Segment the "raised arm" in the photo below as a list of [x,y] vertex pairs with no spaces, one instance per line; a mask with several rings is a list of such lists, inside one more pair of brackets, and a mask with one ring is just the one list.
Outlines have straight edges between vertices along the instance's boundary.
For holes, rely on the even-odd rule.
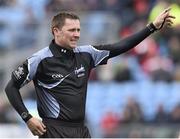
[[171,15],[170,16],[169,10],[170,12],[170,8],[166,8],[161,14],[159,14],[153,22],[149,24],[144,28],[140,31],[136,33],[131,35],[128,37],[123,39],[116,43],[112,44],[105,45],[93,46],[97,49],[102,50],[106,50],[110,51],[110,53],[109,58],[114,57],[128,51],[129,50],[133,48],[141,42],[147,37],[155,31],[157,31],[161,29],[166,26],[171,26],[173,23],[172,19],[176,18],[175,17]]

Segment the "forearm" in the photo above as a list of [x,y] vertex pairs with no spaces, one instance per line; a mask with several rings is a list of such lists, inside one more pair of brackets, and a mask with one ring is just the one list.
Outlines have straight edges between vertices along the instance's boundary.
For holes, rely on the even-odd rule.
[[118,42],[113,44],[103,45],[96,46],[94,47],[100,50],[106,50],[110,51],[110,53],[109,58],[114,57],[128,51],[136,46],[152,33],[154,31],[149,31],[151,30],[147,27],[145,27],[145,28],[138,32],[128,37],[123,39]]
[[150,30],[146,27],[145,28],[138,32],[124,39],[123,39],[117,43],[111,45],[110,48],[111,48],[110,55],[109,57],[113,57],[121,54],[128,51],[136,46],[151,34]]
[[7,85],[5,89],[5,91],[9,101],[10,101],[11,104],[19,114],[21,116],[23,112],[28,112],[28,111],[24,104],[22,100],[22,98],[19,91],[19,88],[18,88],[12,78]]

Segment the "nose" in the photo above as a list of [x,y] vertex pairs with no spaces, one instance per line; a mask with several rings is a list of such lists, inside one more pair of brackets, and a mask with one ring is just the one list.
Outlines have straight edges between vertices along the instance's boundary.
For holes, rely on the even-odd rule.
[[80,31],[76,30],[75,32],[74,30],[73,36],[77,38],[81,37],[80,36]]
[[80,35],[80,33],[79,32],[75,32],[74,35],[74,37],[79,37]]

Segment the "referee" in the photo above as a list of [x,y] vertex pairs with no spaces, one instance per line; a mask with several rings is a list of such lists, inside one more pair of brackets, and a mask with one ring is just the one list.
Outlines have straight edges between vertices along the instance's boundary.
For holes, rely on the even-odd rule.
[[[80,37],[80,20],[78,16],[72,13],[63,12],[59,13],[53,17],[51,27],[52,33],[54,37],[49,46],[42,49],[26,59],[19,67],[12,72],[11,78],[6,87],[5,91],[10,102],[15,109],[27,125],[33,135],[36,135],[42,138],[89,138],[91,137],[89,133],[88,128],[84,125],[86,96],[88,79],[91,69],[99,65],[106,64],[108,59],[126,52],[134,47],[155,31],[160,30],[165,25],[171,26],[173,17],[169,13],[170,9],[166,9],[151,23],[138,32],[114,44],[93,46],[91,45],[77,46],[77,43]],[[35,87],[37,99],[38,112],[43,121],[41,121],[30,114],[24,104],[19,91],[21,87],[32,81],[33,81]]]

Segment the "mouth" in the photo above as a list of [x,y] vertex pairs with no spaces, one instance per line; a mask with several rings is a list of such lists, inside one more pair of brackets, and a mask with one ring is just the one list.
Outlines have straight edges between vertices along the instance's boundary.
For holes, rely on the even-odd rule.
[[77,40],[71,40],[70,42],[73,44],[77,44]]

